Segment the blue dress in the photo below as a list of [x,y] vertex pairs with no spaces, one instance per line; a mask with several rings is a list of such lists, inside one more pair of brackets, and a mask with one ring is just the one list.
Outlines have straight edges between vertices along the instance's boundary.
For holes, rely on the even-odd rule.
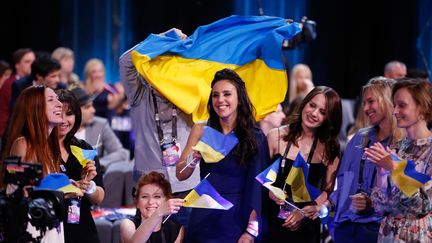
[[232,151],[222,160],[217,163],[205,163],[202,159],[200,166],[201,179],[210,173],[207,179],[220,194],[234,205],[231,209],[227,210],[203,209],[193,208],[190,216],[187,237],[187,242],[213,242],[221,243],[236,242],[245,231],[248,224],[250,214],[253,209],[256,211],[259,224],[262,227],[262,211],[261,213],[263,192],[261,184],[255,180],[255,176],[265,169],[265,165],[269,160],[269,151],[267,141],[265,136],[260,129],[255,129],[255,135],[258,146],[258,152],[253,158],[247,161],[247,165],[240,165],[237,158]]

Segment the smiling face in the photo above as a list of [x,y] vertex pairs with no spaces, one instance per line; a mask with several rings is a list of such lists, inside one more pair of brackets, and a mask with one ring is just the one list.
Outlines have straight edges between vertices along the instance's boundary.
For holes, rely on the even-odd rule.
[[62,116],[63,122],[57,126],[58,130],[58,133],[60,137],[64,137],[65,135],[71,131],[75,123],[75,117],[76,117],[72,110],[70,108],[69,104],[65,103],[63,106]]
[[162,188],[161,188],[155,184],[149,184],[145,185],[140,188],[139,195],[137,201],[137,208],[139,208],[141,213],[142,218],[146,219],[150,217],[158,208],[161,204],[167,201],[167,196],[166,198],[164,194]]
[[59,100],[58,97],[52,89],[47,87],[45,90],[45,94],[46,110],[47,118],[50,125],[55,125],[59,124],[63,122],[62,113],[62,104]]
[[363,110],[365,114],[368,118],[371,125],[379,125],[386,120],[386,113],[383,109],[378,99],[371,89],[368,89],[364,92],[363,97]]
[[236,88],[229,80],[218,80],[214,85],[212,89],[212,105],[216,113],[220,119],[235,121],[237,114],[238,100],[238,96]]
[[90,68],[89,69],[89,77],[92,82],[102,82],[102,84],[105,80],[105,70],[102,64],[98,62],[97,62]]
[[394,114],[396,118],[397,122],[397,126],[400,128],[404,128],[409,129],[416,126],[420,121],[426,122],[420,119],[422,115],[420,107],[415,101],[409,91],[405,88],[401,88],[395,93],[393,98],[394,108]]
[[317,129],[317,128],[321,126],[326,118],[326,112],[327,101],[324,95],[320,93],[315,96],[307,103],[306,104],[301,113],[302,121],[302,125],[303,129],[311,130],[313,131]]

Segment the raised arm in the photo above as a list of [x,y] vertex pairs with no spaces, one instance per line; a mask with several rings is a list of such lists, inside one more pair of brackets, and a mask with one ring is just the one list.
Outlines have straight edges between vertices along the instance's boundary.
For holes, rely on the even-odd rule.
[[[193,159],[198,161],[199,157],[199,153],[193,152],[192,147],[193,146],[197,144],[201,137],[203,133],[203,130],[204,124],[195,124],[192,129],[187,141],[186,145],[180,157],[179,162],[176,167],[176,175],[177,179],[181,181],[189,178],[193,172],[195,167],[193,166],[187,166],[187,163],[186,158],[192,153],[196,153]],[[181,173],[179,172],[182,171]]]

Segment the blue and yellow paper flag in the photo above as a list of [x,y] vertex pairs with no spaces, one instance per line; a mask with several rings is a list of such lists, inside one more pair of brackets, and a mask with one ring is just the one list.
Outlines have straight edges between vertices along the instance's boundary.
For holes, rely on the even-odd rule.
[[221,196],[216,190],[208,181],[205,177],[184,199],[185,201],[183,204],[184,207],[201,208],[213,209],[228,210],[233,206],[233,204]]
[[94,159],[97,155],[97,149],[93,149],[89,150],[83,149],[77,146],[71,145],[71,150],[72,154],[76,157],[78,161],[82,166],[83,167],[85,167],[89,161],[94,160]]
[[309,171],[309,167],[308,165],[302,156],[300,152],[297,155],[292,167],[286,179],[286,183],[291,186],[293,201],[297,203],[300,202],[307,202],[315,200],[321,193],[319,189],[309,184],[307,181]]
[[211,89],[210,85],[216,71],[226,68],[234,69],[245,82],[248,94],[256,110],[256,120],[260,120],[266,115],[276,110],[278,104],[284,100],[287,89],[287,78],[283,60],[282,45],[283,41],[291,38],[302,30],[297,23],[288,24],[285,18],[263,16],[231,16],[201,27],[185,40],[181,40],[174,31],[166,33],[165,36],[152,34],[134,48],[132,52],[132,61],[137,70],[152,87],[187,114],[191,114],[195,122],[208,119],[207,103]]
[[393,154],[390,154],[394,164],[396,162],[396,169],[392,172],[391,176],[392,180],[399,190],[407,196],[410,197],[416,193],[424,184],[431,180],[431,176],[421,173],[415,170],[415,164],[413,160],[408,160],[408,161],[400,159],[400,158]]
[[208,126],[203,126],[203,134],[199,141],[196,145],[191,148],[194,150],[200,152],[201,155],[206,163],[215,163],[221,160],[237,145],[239,141],[234,132],[230,132],[230,133],[226,135]]
[[283,200],[285,200],[287,196],[286,195],[283,191],[283,190],[277,187],[271,185],[276,181],[276,180],[280,163],[282,158],[278,158],[274,163],[254,178],[258,181],[265,187],[272,191],[275,196]]

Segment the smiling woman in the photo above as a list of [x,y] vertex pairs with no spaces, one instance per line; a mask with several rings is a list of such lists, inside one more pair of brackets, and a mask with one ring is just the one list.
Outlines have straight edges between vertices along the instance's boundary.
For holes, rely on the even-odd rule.
[[98,204],[104,199],[104,193],[101,169],[98,156],[97,156],[83,167],[75,156],[71,151],[71,145],[76,146],[82,149],[93,149],[91,145],[84,141],[75,137],[75,133],[79,128],[81,124],[81,110],[78,101],[72,92],[68,90],[58,90],[57,93],[60,100],[63,104],[62,119],[61,123],[57,125],[59,142],[61,154],[61,163],[60,167],[63,173],[67,175],[78,188],[79,186],[85,196],[79,195],[69,195],[65,202],[69,206],[65,208],[69,219],[72,205],[80,205],[80,219],[78,222],[67,220],[64,225],[65,242],[99,242],[98,236],[95,224],[90,211],[91,204]]
[[[324,86],[319,86],[310,91],[288,119],[288,125],[270,131],[267,137],[271,156],[275,159],[282,159],[276,181],[273,185],[283,189],[287,194],[288,199],[293,201],[304,212],[284,210],[285,202],[276,197],[271,191],[269,197],[277,203],[272,205],[271,212],[269,242],[277,242],[281,239],[291,240],[295,242],[319,242],[320,222],[318,218],[318,213],[325,203],[328,197],[333,190],[335,177],[339,162],[339,145],[337,137],[340,130],[342,120],[340,96],[332,89]],[[285,182],[299,153],[309,165],[308,183],[321,191],[319,196],[310,200],[296,201],[290,185]]]
[[134,199],[138,210],[136,215],[131,218],[123,220],[120,227],[121,241],[126,243],[133,242],[165,242],[169,243],[174,242],[178,243],[183,242],[184,230],[182,226],[171,220],[167,220],[162,223],[163,217],[172,214],[177,214],[184,200],[172,198],[171,186],[162,173],[154,172],[150,172],[149,174],[141,176],[137,184],[134,194]]
[[23,161],[34,163],[41,163],[43,170],[43,176],[49,173],[59,172],[59,165],[60,159],[59,147],[57,139],[57,130],[56,125],[62,122],[62,104],[52,89],[44,86],[32,86],[25,89],[18,98],[12,114],[8,135],[8,139],[4,150],[7,154],[21,157]]
[[[7,142],[5,148],[6,155],[21,157],[21,160],[29,163],[42,164],[42,178],[51,173],[59,173],[60,153],[56,125],[62,122],[62,104],[52,89],[44,86],[30,86],[21,93],[14,108],[11,118]],[[46,232],[42,239],[42,242],[64,242],[63,232],[62,228],[64,224],[60,224],[59,226]],[[37,230],[30,224],[28,224],[27,231],[31,233],[34,237],[43,234]]]

